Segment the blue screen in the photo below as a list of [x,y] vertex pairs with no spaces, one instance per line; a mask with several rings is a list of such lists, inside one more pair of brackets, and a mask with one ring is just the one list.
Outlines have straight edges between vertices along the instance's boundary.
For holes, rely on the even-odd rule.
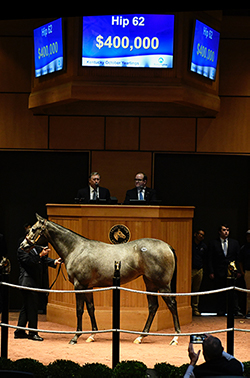
[[173,68],[174,30],[174,15],[128,14],[130,15],[123,15],[95,16],[83,17],[82,61],[82,66],[132,67]]
[[195,72],[208,78],[215,81],[217,66],[219,45],[220,33],[201,22],[197,20],[196,21],[194,36],[191,65],[191,71]]
[[64,69],[63,68],[63,48],[62,25],[62,19],[60,18],[40,27],[34,30],[34,47],[35,69],[35,75],[36,77]]

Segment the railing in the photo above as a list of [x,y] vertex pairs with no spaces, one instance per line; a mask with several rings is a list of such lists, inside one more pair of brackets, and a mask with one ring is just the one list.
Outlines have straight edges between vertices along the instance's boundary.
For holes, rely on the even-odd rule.
[[[141,291],[120,287],[120,267],[117,265],[115,269],[112,287],[88,290],[49,290],[26,287],[9,283],[7,274],[2,274],[1,288],[3,305],[1,327],[1,357],[8,357],[8,328],[11,328],[35,332],[61,334],[85,334],[112,333],[112,364],[113,369],[119,361],[120,333],[128,333],[146,336],[190,336],[196,334],[211,334],[227,332],[227,352],[233,355],[234,353],[234,331],[245,332],[250,332],[250,329],[242,329],[234,327],[234,291],[250,292],[250,290],[234,287],[235,280],[231,278],[228,279],[228,287],[223,289],[188,293],[160,293]],[[191,333],[159,333],[135,331],[120,329],[120,290],[141,294],[147,294],[159,296],[185,296],[208,295],[228,291],[227,329],[205,330],[201,332]],[[9,296],[8,289],[9,287],[18,289],[34,291],[46,293],[50,292],[63,293],[83,293],[107,291],[113,290],[113,320],[112,329],[93,331],[59,331],[22,327],[10,325],[8,321],[9,317]]]

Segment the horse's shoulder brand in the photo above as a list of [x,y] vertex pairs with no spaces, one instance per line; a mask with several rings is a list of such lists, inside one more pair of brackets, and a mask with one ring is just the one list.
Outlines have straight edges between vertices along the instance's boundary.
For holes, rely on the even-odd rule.
[[113,226],[112,226],[110,230],[109,231],[109,236],[108,234],[109,239],[112,244],[116,244],[127,243],[130,239],[131,235],[130,231],[128,227],[122,224],[118,224]]

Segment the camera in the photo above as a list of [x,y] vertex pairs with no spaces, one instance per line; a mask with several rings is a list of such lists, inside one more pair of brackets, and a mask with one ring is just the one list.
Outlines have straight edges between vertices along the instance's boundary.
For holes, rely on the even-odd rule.
[[200,334],[198,335],[191,335],[190,338],[190,343],[197,344],[202,344],[205,338],[206,340],[207,336],[204,334]]

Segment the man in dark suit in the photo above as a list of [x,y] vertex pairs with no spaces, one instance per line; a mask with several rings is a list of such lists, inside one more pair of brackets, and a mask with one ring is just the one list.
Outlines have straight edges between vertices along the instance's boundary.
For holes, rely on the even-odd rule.
[[138,172],[135,176],[135,188],[131,189],[126,192],[126,196],[124,202],[124,204],[130,204],[130,199],[138,200],[143,200],[147,201],[144,203],[148,204],[152,203],[152,202],[157,200],[156,193],[156,191],[146,186],[147,182],[147,176],[142,172]]
[[[225,224],[220,225],[218,230],[219,234],[219,238],[214,240],[209,243],[208,251],[209,265],[209,275],[210,279],[214,280],[216,290],[227,287],[227,280],[228,266],[230,262],[235,261],[237,267],[240,248],[238,241],[233,239],[229,238],[229,227]],[[217,314],[220,316],[225,315],[226,307],[226,293],[222,292],[217,294]],[[235,315],[241,316],[242,315],[239,311],[237,303],[235,305]],[[238,271],[238,277],[240,274],[239,269]]]
[[98,204],[98,199],[102,199],[106,200],[107,203],[110,203],[110,193],[108,189],[103,187],[99,186],[101,178],[100,174],[97,172],[92,172],[89,176],[89,186],[78,190],[77,197],[80,201],[80,203],[86,203],[84,204],[90,203],[90,200],[95,200]]
[[243,376],[244,366],[241,362],[236,359],[231,355],[225,352],[220,340],[216,337],[209,335],[205,335],[207,336],[203,343],[203,352],[204,358],[206,362],[200,365],[196,366],[201,350],[195,353],[192,342],[189,344],[188,351],[190,360],[190,364],[183,378],[193,377],[191,378],[196,378],[208,376]]
[[[44,286],[42,281],[43,273],[43,265],[46,265],[55,268],[57,264],[61,264],[61,258],[56,259],[52,259],[47,256],[50,249],[39,247],[31,247],[27,249],[21,249],[19,246],[17,253],[18,260],[20,268],[19,281],[19,285],[27,287],[40,288]],[[18,326],[26,327],[27,322],[29,328],[37,329],[39,298],[39,292],[27,290],[22,290],[23,304],[19,315]],[[17,329],[14,333],[14,338],[28,338],[37,341],[43,341],[43,338],[38,335],[36,331],[30,331],[28,335],[24,330]]]

